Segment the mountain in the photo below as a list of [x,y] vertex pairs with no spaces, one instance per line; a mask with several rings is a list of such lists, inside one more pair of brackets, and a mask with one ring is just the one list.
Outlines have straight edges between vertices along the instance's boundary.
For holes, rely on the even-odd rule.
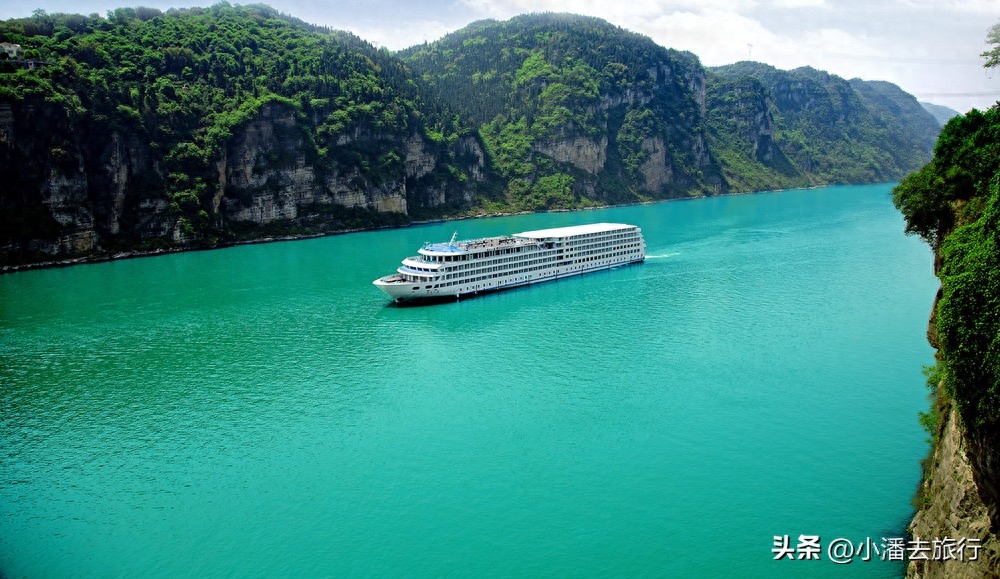
[[400,56],[446,104],[478,128],[501,180],[498,203],[531,210],[727,192],[717,161],[710,155],[704,124],[705,73],[695,55],[663,48],[649,39],[595,18],[564,14],[518,16],[506,22],[479,21],[436,42],[401,51]]
[[401,51],[400,55],[440,98],[479,130],[501,178],[499,202],[524,209],[537,209],[827,184],[897,180],[929,159],[939,125],[911,96],[892,84],[845,80],[810,68],[784,72],[763,64],[747,62],[705,70],[694,55],[664,48],[645,37],[619,28],[598,19],[564,14],[539,14],[516,17],[506,22],[479,21],[438,41]]
[[162,12],[146,8],[113,10],[107,18],[44,14],[0,24],[0,39],[22,45],[24,61],[0,60],[0,259],[0,263],[22,263],[103,252],[211,245],[276,234],[300,234],[405,222],[416,216],[445,214],[469,206],[483,172],[483,152],[474,131],[462,126],[426,92],[400,60],[349,34],[312,27],[265,6],[217,6]]
[[921,102],[920,105],[932,115],[938,122],[943,127],[950,119],[962,115],[959,112],[945,106],[925,102]]
[[42,13],[0,23],[0,41],[22,45],[21,59],[0,59],[0,247],[0,265],[175,248],[216,246],[260,237],[313,234],[447,216],[580,207],[801,186],[894,180],[928,160],[937,124],[911,97],[890,84],[849,81],[811,69],[783,71],[752,62],[705,70],[695,55],[665,48],[644,37],[594,18],[560,14],[525,15],[505,22],[479,21],[438,41],[391,54],[347,33],[312,26],[262,5],[234,6],[222,3],[206,9],[117,8],[105,17]]
[[[786,187],[811,184],[877,182],[897,179],[924,163],[930,157],[939,126],[912,96],[890,83],[848,80],[808,67],[785,71],[760,63],[743,62],[709,69],[709,123],[723,159],[737,159],[729,165],[738,169],[730,178],[732,182],[755,188],[776,180]],[[747,123],[749,110],[761,121]],[[744,182],[748,175],[757,177],[758,181]],[[734,135],[742,135],[742,142],[735,140]]]

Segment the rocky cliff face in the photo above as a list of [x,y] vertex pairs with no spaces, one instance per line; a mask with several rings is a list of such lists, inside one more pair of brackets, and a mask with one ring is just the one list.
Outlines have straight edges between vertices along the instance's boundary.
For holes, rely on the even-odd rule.
[[726,193],[729,188],[722,176],[722,170],[706,139],[708,104],[708,90],[705,71],[696,60],[679,60],[672,63],[661,63],[649,71],[653,82],[649,102],[662,120],[664,131],[660,134],[652,134],[642,140],[640,147],[646,158],[638,169],[642,179],[641,185],[645,190],[668,196],[687,195],[685,188],[697,189],[701,193]]
[[[978,482],[984,479],[974,464],[981,449],[966,434],[957,411],[953,409],[946,413],[940,426],[937,444],[930,459],[930,466],[922,483],[921,494],[924,498],[924,503],[907,530],[913,538],[929,541],[936,539],[977,540],[980,546],[977,560],[945,560],[910,561],[907,570],[907,577],[914,579],[997,577],[1000,572],[1000,542],[996,533],[991,530],[996,517],[995,504],[986,491]],[[994,470],[992,476],[999,474]]]
[[[402,163],[394,170],[376,176],[357,163],[327,162],[317,159],[304,138],[293,109],[273,103],[263,108],[254,120],[241,130],[230,143],[225,157],[219,163],[220,184],[217,211],[226,221],[261,225],[276,222],[292,223],[296,225],[336,229],[337,224],[328,219],[332,209],[353,209],[407,216],[412,208],[432,209],[444,206],[465,207],[469,205],[476,185],[485,178],[485,155],[475,138],[463,138],[449,149],[434,148],[421,134],[397,135],[356,131],[335,139],[342,146],[375,151],[378,155],[397,151]],[[465,181],[453,178],[444,163],[453,160],[451,170],[462,171]]]
[[162,170],[152,153],[148,140],[124,127],[105,133],[88,134],[64,109],[33,99],[17,103],[0,104],[0,180],[6,185],[0,188],[0,265],[66,259],[133,246],[144,240],[160,239],[172,243],[178,236],[176,215],[171,214],[169,200],[164,196]]
[[[917,496],[919,509],[908,528],[911,537],[926,540],[950,538],[957,540],[972,539],[978,541],[981,548],[976,561],[954,560],[911,561],[907,568],[907,578],[915,579],[1000,577],[1000,433],[994,425],[981,426],[965,424],[957,407],[945,395],[941,398],[940,421]],[[937,329],[938,305],[943,293],[939,290],[932,309],[927,331],[928,343],[937,350],[941,348]],[[939,275],[944,264],[940,241],[934,248],[934,272]]]
[[771,139],[774,133],[774,124],[773,111],[775,107],[773,98],[759,82],[753,79],[747,78],[718,88],[725,96],[716,102],[717,108],[712,111],[732,127],[734,136],[738,137],[747,145],[753,158],[760,160],[772,159],[774,153]]
[[672,182],[673,171],[668,162],[666,151],[666,144],[662,137],[648,137],[641,142],[641,150],[646,154],[646,159],[638,169],[643,179],[643,186],[646,190],[655,191],[660,191]]
[[[578,188],[588,197],[612,202],[597,184],[600,179],[627,173],[618,163],[630,146],[640,152],[641,161],[635,169],[631,185],[634,189],[658,197],[685,195],[695,190],[722,192],[726,186],[718,176],[718,168],[700,128],[705,122],[707,88],[703,70],[698,66],[685,67],[677,63],[661,62],[645,70],[649,77],[645,86],[600,94],[598,105],[587,110],[602,119],[599,136],[578,136],[552,141],[538,141],[533,146],[534,151],[580,170]],[[622,143],[622,120],[635,113],[643,114],[648,111],[656,120],[642,136],[630,135],[635,142]],[[564,126],[561,131],[570,132],[573,126]]]
[[[120,248],[182,246],[206,242],[187,232],[166,189],[167,177],[161,160],[142,136],[124,129],[83,141],[76,136],[87,132],[60,120],[61,110],[39,103],[0,104],[0,180],[10,185],[0,191],[0,207],[4,220],[0,243],[0,265],[64,259],[116,251]],[[400,162],[377,175],[365,169],[373,160],[324,162],[304,136],[300,120],[289,106],[274,103],[264,106],[250,122],[237,130],[220,158],[216,160],[211,199],[204,211],[220,231],[234,230],[234,241],[256,229],[268,225],[270,233],[286,231],[326,232],[346,227],[344,211],[360,211],[375,215],[394,214],[405,220],[412,208],[469,207],[475,189],[486,176],[485,156],[476,138],[466,137],[449,146],[434,145],[418,132],[407,135],[380,135],[357,131],[340,139],[346,148],[366,150],[374,157],[395,151]],[[40,131],[39,126],[57,129]]]
[[490,200],[520,209],[539,209],[704,195],[728,190],[704,131],[708,89],[704,69],[695,55],[668,49],[597,19],[567,14],[523,15],[504,22],[482,22],[448,35],[434,43],[401,51],[400,57],[427,82],[434,95],[479,128],[494,162],[497,192]]
[[551,157],[556,161],[569,164],[592,175],[596,175],[603,170],[607,159],[608,138],[605,134],[598,139],[582,137],[575,137],[552,141],[535,142],[534,147],[535,151]]
[[[786,186],[887,181],[899,179],[928,161],[940,127],[913,97],[890,83],[848,80],[807,67],[788,71],[779,70],[760,63],[742,62],[711,69],[708,115],[713,146],[724,161],[726,176],[736,189],[756,188],[761,180],[782,183]],[[748,162],[754,166],[754,179],[746,179]]]
[[[0,103],[0,183],[0,204],[3,220],[0,236],[0,253],[31,256],[48,252],[78,253],[92,250],[97,244],[94,213],[89,206],[86,161],[80,150],[80,143],[72,132],[67,130],[59,112],[41,102],[32,101],[16,106]],[[32,127],[36,122],[56,128],[43,135],[34,135]],[[31,237],[31,232],[44,231],[45,238]]]
[[[293,222],[303,225],[315,222],[317,215],[309,213],[318,206],[327,205],[406,214],[407,206],[405,179],[411,174],[431,172],[436,163],[435,158],[422,150],[420,137],[414,134],[406,142],[406,172],[397,174],[394,178],[377,184],[363,175],[358,167],[335,167],[325,171],[307,158],[308,149],[293,112],[290,108],[272,104],[263,108],[254,120],[237,133],[219,164],[220,185],[218,190],[216,210],[221,217],[228,221],[262,225],[274,222]],[[355,142],[354,138],[344,141]]]
[[[214,28],[229,40],[213,45],[228,57],[200,48],[171,50],[169,59],[159,58],[158,25],[140,19],[115,29],[114,55],[90,58],[73,47],[105,30],[88,29],[67,41],[46,37],[43,44],[59,65],[29,82],[7,69],[0,88],[0,265],[70,258],[86,254],[227,243],[255,237],[312,233],[393,224],[472,211],[481,207],[537,210],[834,183],[859,183],[896,179],[928,160],[932,137],[911,128],[932,117],[893,85],[848,81],[809,68],[783,72],[756,62],[705,70],[694,54],[668,49],[597,19],[570,15],[526,15],[503,22],[480,22],[439,41],[390,55],[347,35],[324,35],[289,22],[279,35],[271,25],[261,27],[260,10],[218,6],[209,11],[176,12],[172,22],[197,38],[208,21],[233,18],[243,33],[228,25]],[[142,54],[146,65],[123,66],[126,54]]]

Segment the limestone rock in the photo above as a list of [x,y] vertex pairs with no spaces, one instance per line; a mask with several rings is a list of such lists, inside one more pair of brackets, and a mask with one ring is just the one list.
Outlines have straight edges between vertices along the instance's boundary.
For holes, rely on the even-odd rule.
[[907,577],[911,579],[968,578],[998,577],[1000,573],[1000,542],[995,534],[990,534],[991,522],[988,510],[980,494],[969,458],[968,440],[963,432],[957,411],[953,409],[944,416],[937,445],[931,458],[932,464],[922,485],[922,494],[926,497],[924,506],[915,516],[908,529],[912,537],[923,540],[944,539],[978,539],[981,543],[977,561],[948,560],[910,561],[907,568]]
[[559,140],[538,142],[534,146],[534,150],[544,154],[560,162],[568,163],[592,175],[597,175],[604,167],[607,157],[608,140],[606,135],[599,140],[578,136]]

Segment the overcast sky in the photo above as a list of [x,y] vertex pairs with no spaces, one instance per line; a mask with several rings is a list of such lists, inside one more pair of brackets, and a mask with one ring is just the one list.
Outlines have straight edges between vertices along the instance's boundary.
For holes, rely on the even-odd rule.
[[[438,38],[473,21],[486,18],[503,19],[528,12],[570,12],[595,16],[648,36],[661,45],[695,53],[707,67],[750,59],[785,69],[808,65],[848,78],[892,81],[921,100],[946,105],[963,113],[974,107],[985,110],[1000,99],[1000,70],[983,70],[980,54],[989,47],[984,43],[989,27],[1000,21],[1000,0],[622,0],[316,0],[273,0],[263,2],[304,21],[351,31],[377,45],[398,49]],[[38,7],[50,13],[64,12],[103,15],[114,7],[143,5],[160,8],[211,5],[212,1],[177,2],[157,0],[130,3],[112,0],[26,0],[0,3],[0,19],[29,16]]]

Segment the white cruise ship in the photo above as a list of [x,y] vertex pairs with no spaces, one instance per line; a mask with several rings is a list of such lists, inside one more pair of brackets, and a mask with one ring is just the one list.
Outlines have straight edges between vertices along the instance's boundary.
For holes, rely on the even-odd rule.
[[645,244],[640,228],[633,225],[610,223],[596,223],[518,233],[513,235],[462,241],[456,241],[457,232],[448,243],[426,244],[418,250],[419,255],[404,259],[396,273],[376,280],[372,283],[397,302],[428,298],[453,297],[516,287],[644,261],[645,257]]

